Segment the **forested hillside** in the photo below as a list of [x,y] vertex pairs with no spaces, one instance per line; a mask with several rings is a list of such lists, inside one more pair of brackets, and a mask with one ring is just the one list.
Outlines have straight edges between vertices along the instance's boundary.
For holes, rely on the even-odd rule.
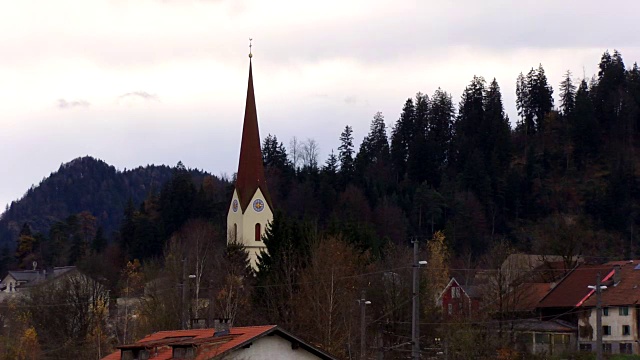
[[[157,192],[171,177],[174,169],[168,166],[160,166],[150,165],[129,170],[119,171],[101,160],[86,156],[61,165],[58,170],[42,180],[40,184],[32,186],[21,199],[13,202],[0,217],[0,246],[14,249],[18,235],[24,224],[28,224],[33,233],[48,233],[52,224],[65,221],[71,216],[82,213],[95,217],[93,228],[100,228],[105,237],[111,236],[112,232],[118,228],[123,218],[123,209],[129,200],[136,204],[140,203],[151,193]],[[195,183],[201,183],[206,174],[194,169],[191,173]]]

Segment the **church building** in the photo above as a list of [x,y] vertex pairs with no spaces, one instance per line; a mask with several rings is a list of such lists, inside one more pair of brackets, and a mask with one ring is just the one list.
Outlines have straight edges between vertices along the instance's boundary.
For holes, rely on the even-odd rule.
[[238,169],[235,188],[228,212],[227,225],[228,243],[236,242],[243,245],[249,254],[250,263],[255,270],[256,267],[257,255],[266,248],[262,240],[267,224],[273,220],[272,202],[266,184],[259,132],[253,84],[252,72],[251,53],[249,53],[250,63],[247,94]]

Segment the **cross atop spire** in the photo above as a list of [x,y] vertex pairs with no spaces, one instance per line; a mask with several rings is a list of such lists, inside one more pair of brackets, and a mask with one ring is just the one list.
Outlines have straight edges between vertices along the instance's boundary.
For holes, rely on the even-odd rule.
[[252,56],[252,45],[251,41],[252,43],[252,38],[249,38],[250,43],[249,48],[250,48],[249,57],[251,60]]

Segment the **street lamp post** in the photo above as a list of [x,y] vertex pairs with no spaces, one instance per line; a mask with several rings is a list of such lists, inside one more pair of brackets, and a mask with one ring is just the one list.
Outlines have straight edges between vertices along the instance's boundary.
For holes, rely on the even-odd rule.
[[420,309],[419,308],[419,269],[421,265],[426,265],[427,261],[418,261],[419,245],[417,239],[413,239],[413,277],[412,310],[412,359],[416,360],[420,359],[419,328]]
[[365,291],[363,290],[361,295],[361,299],[357,300],[360,305],[361,317],[361,344],[360,359],[363,360],[365,359],[366,349],[366,305],[370,305],[372,302],[365,299]]

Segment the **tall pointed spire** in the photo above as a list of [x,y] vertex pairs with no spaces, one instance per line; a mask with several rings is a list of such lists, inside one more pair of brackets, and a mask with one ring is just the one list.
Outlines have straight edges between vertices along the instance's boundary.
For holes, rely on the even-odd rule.
[[250,62],[248,84],[242,138],[239,161],[236,183],[236,188],[243,213],[251,201],[255,192],[260,189],[264,195],[266,201],[271,206],[270,197],[266,185],[263,161],[260,144],[260,140],[253,84],[251,56],[250,52]]

